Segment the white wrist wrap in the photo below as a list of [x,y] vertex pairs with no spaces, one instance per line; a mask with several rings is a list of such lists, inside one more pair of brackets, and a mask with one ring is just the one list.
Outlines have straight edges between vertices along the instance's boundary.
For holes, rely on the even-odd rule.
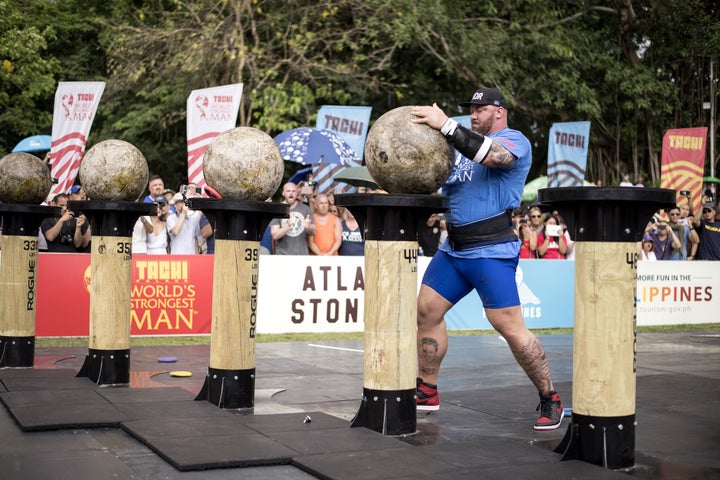
[[441,133],[445,136],[452,136],[454,133],[458,125],[457,121],[451,118],[448,118],[448,119],[443,125],[440,130]]

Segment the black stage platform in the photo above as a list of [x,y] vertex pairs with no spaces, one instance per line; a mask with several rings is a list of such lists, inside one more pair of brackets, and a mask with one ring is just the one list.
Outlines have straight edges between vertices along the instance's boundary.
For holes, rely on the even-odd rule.
[[[611,471],[579,461],[560,461],[560,455],[553,452],[567,430],[568,420],[557,431],[537,432],[531,427],[536,415],[537,395],[499,336],[452,337],[440,381],[441,411],[418,417],[418,433],[400,438],[388,437],[364,428],[349,428],[350,421],[360,404],[363,381],[362,341],[326,341],[314,343],[258,343],[256,355],[256,405],[254,413],[221,410],[205,401],[193,401],[203,382],[209,358],[209,346],[132,348],[131,388],[99,388],[86,378],[75,378],[87,348],[38,348],[35,369],[0,369],[0,459],[0,479],[9,480],[110,478],[119,479],[402,479],[475,479],[479,478],[548,479],[657,478],[661,479],[720,478],[720,408],[720,330],[661,334],[638,334],[636,467],[627,471]],[[542,336],[556,383],[567,408],[572,405],[572,335]],[[192,378],[170,377],[170,370],[192,371]],[[158,357],[176,356],[177,364],[158,363]]]

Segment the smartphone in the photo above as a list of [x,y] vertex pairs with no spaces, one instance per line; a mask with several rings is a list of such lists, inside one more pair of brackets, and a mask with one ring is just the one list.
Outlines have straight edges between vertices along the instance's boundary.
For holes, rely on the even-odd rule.
[[692,193],[688,190],[683,190],[679,192],[681,196],[682,195],[685,196],[690,196],[691,194]]
[[555,237],[559,237],[562,231],[561,227],[558,225],[547,225],[545,228],[547,236]]

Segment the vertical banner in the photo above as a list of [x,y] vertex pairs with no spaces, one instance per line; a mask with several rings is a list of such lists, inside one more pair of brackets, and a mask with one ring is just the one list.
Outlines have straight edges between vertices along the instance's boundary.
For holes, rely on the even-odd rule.
[[[333,106],[325,105],[319,110],[315,128],[332,131],[339,136],[352,148],[359,159],[363,159],[364,148],[372,107],[352,106]],[[313,175],[317,185],[318,192],[324,193],[333,192],[336,188],[345,192],[354,191],[354,188],[343,183],[334,181],[333,177],[346,167],[336,164],[320,164],[313,167]]]
[[243,83],[241,83],[192,91],[187,100],[187,137],[188,159],[188,181],[202,187],[206,185],[203,173],[203,156],[207,148],[220,133],[235,127],[243,88]]
[[663,137],[662,148],[661,173],[661,188],[673,189],[678,192],[686,190],[690,191],[693,205],[697,207],[701,203],[702,195],[702,181],[705,159],[705,143],[707,135],[707,127],[697,127],[693,128],[668,130]]
[[586,168],[589,143],[590,125],[589,121],[578,122],[556,123],[552,125],[549,136],[548,147],[548,188],[583,186]]
[[74,182],[78,172],[89,133],[105,86],[105,82],[60,82],[55,97],[53,116],[52,137],[50,153],[51,175],[58,181],[51,187],[50,199],[60,193],[67,193]]

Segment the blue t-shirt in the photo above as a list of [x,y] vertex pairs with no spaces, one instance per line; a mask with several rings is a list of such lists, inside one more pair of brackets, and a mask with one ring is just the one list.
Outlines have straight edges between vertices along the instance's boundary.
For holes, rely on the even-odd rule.
[[[489,168],[468,159],[458,152],[455,152],[455,165],[447,181],[442,188],[442,193],[449,197],[449,210],[445,215],[447,221],[456,226],[460,226],[493,217],[507,210],[517,208],[521,203],[523,189],[532,161],[532,154],[530,142],[521,132],[507,127],[487,136],[499,142],[518,159],[508,168]],[[511,258],[519,256],[520,240],[460,251],[453,251],[446,240],[439,249],[455,257],[468,258]]]
[[364,255],[364,241],[362,237],[362,233],[360,227],[355,230],[351,230],[344,220],[342,223],[342,242],[338,252],[339,255]]

